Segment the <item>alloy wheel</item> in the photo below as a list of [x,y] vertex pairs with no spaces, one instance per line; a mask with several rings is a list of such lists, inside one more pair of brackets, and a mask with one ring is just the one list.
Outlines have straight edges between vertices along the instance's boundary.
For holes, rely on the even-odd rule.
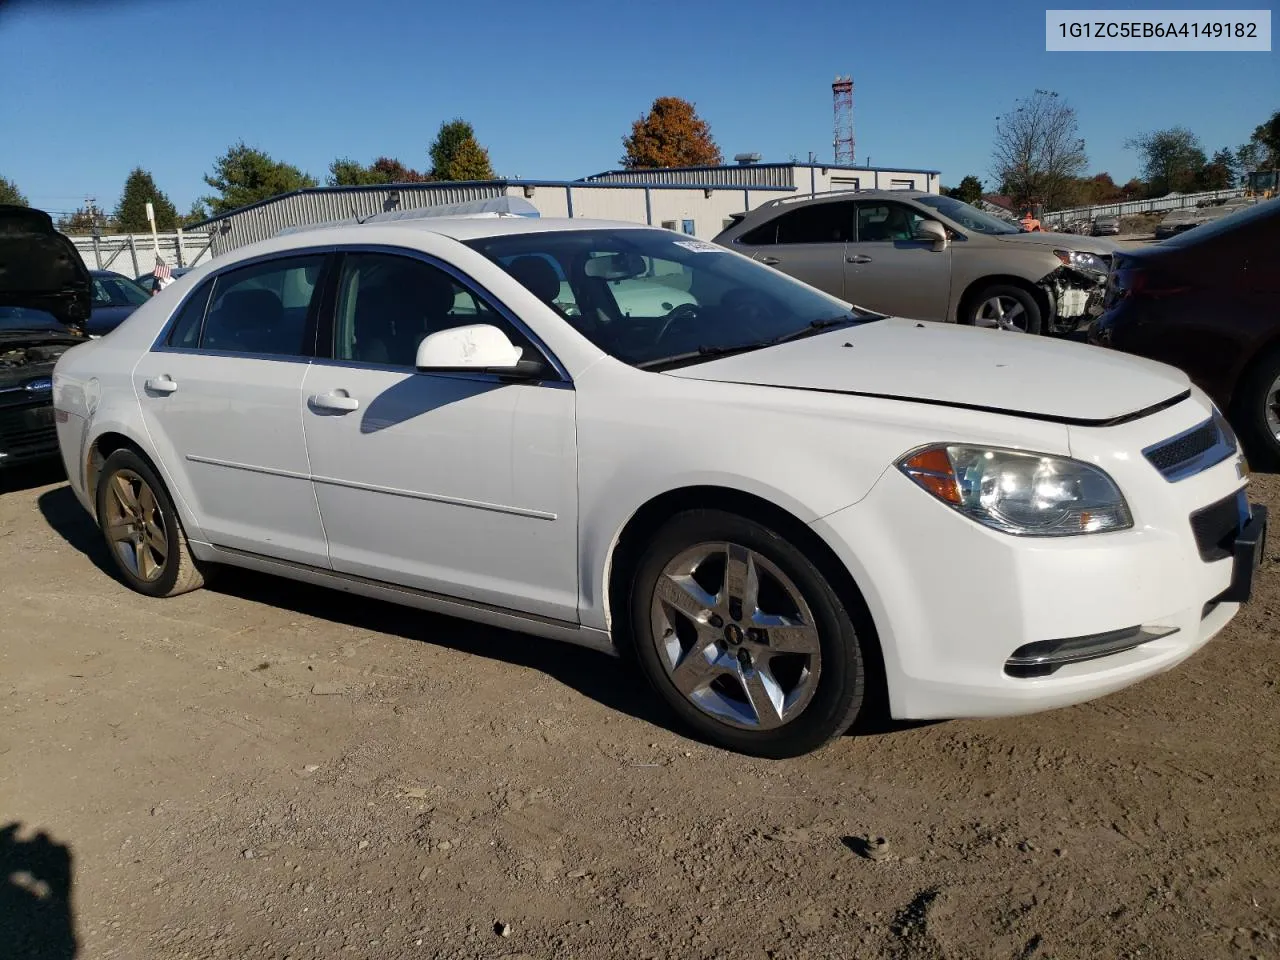
[[1280,442],[1280,377],[1277,377],[1272,383],[1266,394],[1264,405],[1264,412],[1268,429],[1276,440]]
[[154,582],[164,574],[168,553],[168,532],[165,518],[154,492],[145,480],[132,470],[119,469],[111,478],[106,498],[106,536],[125,567],[138,579],[145,582]]
[[1019,332],[1026,332],[1027,316],[1024,306],[1015,298],[1006,296],[995,296],[983,302],[975,315],[975,326]]
[[821,667],[821,646],[813,615],[799,588],[773,563],[757,552],[735,543],[699,543],[680,553],[665,566],[655,587],[651,605],[651,636],[661,663],[673,685],[694,707],[722,722],[744,729],[767,730],[781,726],[805,711],[817,688]]

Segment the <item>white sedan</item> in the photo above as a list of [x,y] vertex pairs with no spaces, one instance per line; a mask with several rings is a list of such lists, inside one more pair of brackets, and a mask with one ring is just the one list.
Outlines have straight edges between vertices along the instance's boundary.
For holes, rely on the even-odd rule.
[[797,755],[830,741],[873,705],[900,719],[1009,715],[1085,701],[1174,666],[1208,642],[1247,600],[1265,529],[1265,511],[1246,501],[1247,470],[1231,432],[1206,396],[1173,368],[1080,345],[869,314],[720,247],[650,227],[571,220],[472,218],[335,226],[298,232],[237,250],[185,275],[106,338],[67,351],[53,378],[59,442],[72,487],[100,526],[125,583],[154,598],[193,590],[216,565],[236,565],[612,652],[623,652],[690,728],[720,746],[771,757]]

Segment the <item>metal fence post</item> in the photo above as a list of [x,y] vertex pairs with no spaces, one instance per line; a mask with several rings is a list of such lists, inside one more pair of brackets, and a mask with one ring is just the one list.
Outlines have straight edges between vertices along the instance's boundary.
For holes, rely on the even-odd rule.
[[176,259],[178,267],[185,267],[183,243],[183,231],[179,226],[176,230]]
[[128,243],[133,265],[133,277],[139,276],[140,274],[136,248],[133,234],[128,234]]

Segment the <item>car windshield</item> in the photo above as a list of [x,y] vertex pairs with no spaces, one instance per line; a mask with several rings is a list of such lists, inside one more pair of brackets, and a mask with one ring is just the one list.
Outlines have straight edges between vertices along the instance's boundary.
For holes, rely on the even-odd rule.
[[856,308],[714,244],[661,229],[598,229],[508,234],[468,241],[470,246],[492,259],[602,350],[629,364],[652,369],[697,362],[715,355],[754,349],[841,325],[879,319],[879,315]]
[[92,279],[93,290],[92,303],[94,307],[137,306],[148,302],[149,294],[135,282],[122,276],[110,277],[94,275]]
[[36,309],[12,306],[0,306],[0,333],[19,331],[45,331],[70,334],[70,330],[50,313]]
[[1015,234],[1022,232],[1021,228],[986,213],[967,203],[940,195],[928,195],[914,198],[917,202],[930,207],[960,226],[980,233],[996,235]]

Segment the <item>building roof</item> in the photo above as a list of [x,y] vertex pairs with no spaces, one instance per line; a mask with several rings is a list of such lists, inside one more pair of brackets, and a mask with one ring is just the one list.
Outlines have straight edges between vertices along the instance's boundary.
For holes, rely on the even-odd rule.
[[604,171],[584,178],[579,182],[588,182],[608,177],[631,176],[662,173],[685,172],[692,174],[714,171],[764,169],[794,168],[889,173],[912,173],[936,175],[940,176],[941,170],[904,167],[892,167],[839,164],[832,162],[787,161],[765,163],[702,165],[675,167],[629,169]]

